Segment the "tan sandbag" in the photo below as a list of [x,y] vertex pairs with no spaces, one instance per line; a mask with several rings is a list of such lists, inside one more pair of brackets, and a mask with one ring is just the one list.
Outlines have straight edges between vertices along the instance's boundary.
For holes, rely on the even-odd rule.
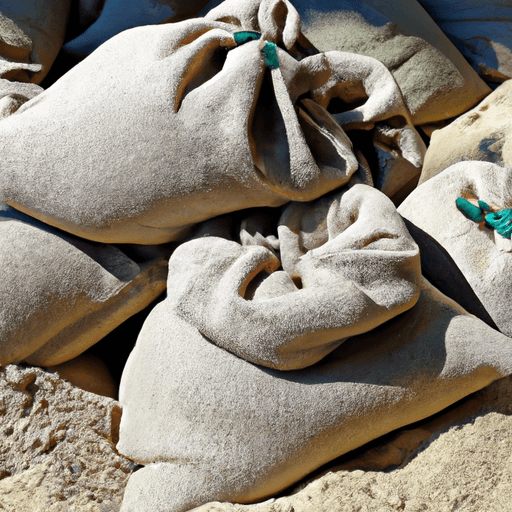
[[477,106],[445,127],[433,133],[426,155],[419,183],[424,182],[458,162],[476,160],[492,162],[507,167],[512,166],[512,130],[510,124],[510,119],[512,115],[512,81],[506,81]]
[[[333,117],[347,130],[361,129],[370,132],[373,140],[355,146],[373,162],[374,185],[397,204],[416,186],[420,173],[423,155],[422,142],[416,134],[413,138],[415,157],[411,159],[411,153],[404,155],[403,149],[396,139],[401,138],[403,144],[404,137],[396,128],[412,125],[413,121],[406,106],[401,106],[400,113],[396,112],[393,119],[388,112],[392,105],[403,105],[402,93],[394,93],[385,106],[389,122],[384,125],[377,123],[352,123],[342,116],[348,109],[358,113],[358,106],[365,103],[370,93],[378,97],[376,92],[389,87],[381,80],[385,73],[377,67],[366,79],[363,87],[358,87],[353,79],[359,77],[367,65],[360,56],[353,55],[349,60],[347,53],[347,60],[344,66],[344,77],[342,81],[347,83],[338,90],[339,97],[343,100],[342,107],[336,103],[336,97],[332,103],[320,102],[333,113]],[[227,0],[206,14],[206,19],[235,22],[241,26],[267,34],[273,40],[289,48],[292,53],[299,48],[309,50],[310,43],[300,31],[300,18],[294,6],[298,7],[302,15],[306,20],[305,29],[308,30],[312,10],[310,5],[294,1],[292,6],[288,0]],[[280,37],[279,33],[280,27],[268,13],[281,12],[284,19],[284,28]],[[316,42],[324,49],[339,50],[344,48],[338,46],[322,45],[320,40]],[[348,23],[340,21],[345,31]],[[356,54],[365,53],[351,48]],[[375,87],[369,88],[371,82],[375,83]],[[352,80],[345,80],[351,74]]]
[[248,362],[214,345],[197,330],[177,316],[167,300],[160,304],[150,314],[125,368],[119,398],[123,408],[118,451],[131,459],[146,466],[132,475],[127,485],[121,511],[126,512],[183,512],[208,501],[250,502],[264,499],[280,491],[326,462],[386,433],[429,416],[512,371],[512,346],[510,339],[471,316],[425,281],[417,304],[410,310],[366,334],[352,338],[318,363],[302,370],[287,372],[265,368]]
[[0,267],[2,271],[0,282],[0,365],[22,361],[39,366],[56,365],[75,357],[98,341],[125,320],[151,303],[165,288],[169,250],[165,248],[146,248],[126,254],[118,248],[82,240],[45,225],[5,205],[0,205]]
[[364,185],[356,185],[348,191],[329,194],[312,203],[292,203],[285,208],[279,221],[279,259],[267,245],[245,235],[245,245],[215,237],[199,238],[181,245],[170,260],[168,306],[211,341],[248,361],[283,370],[298,369],[314,364],[349,337],[368,331],[413,306],[417,299],[420,275],[419,252],[390,200],[377,190]]
[[[262,39],[235,42],[234,34],[244,28],[240,26],[200,19],[174,24],[134,28],[108,41],[38,97],[22,106],[16,113],[0,123],[1,170],[0,175],[0,199],[35,218],[76,235],[100,242],[156,244],[183,237],[191,225],[223,213],[256,206],[279,206],[291,200],[309,201],[346,183],[359,166],[350,141],[340,125],[375,128],[382,139],[417,167],[422,163],[424,145],[411,125],[397,85],[384,66],[374,59],[338,52],[312,55],[298,61],[286,51]],[[333,98],[349,98],[355,83],[358,91],[363,90],[368,100],[344,113],[330,115],[326,108]],[[274,13],[275,31],[261,29],[277,42],[287,34],[286,13]],[[292,54],[301,53],[301,46],[292,38],[286,40]]]
[[445,34],[450,38],[464,56],[483,79],[492,84],[501,83],[506,80],[512,78],[512,35],[510,29],[510,25],[512,21],[512,6],[510,2],[501,0],[473,0],[469,2],[461,2],[454,0],[419,0]]
[[412,224],[411,232],[420,246],[422,257],[422,268],[434,279],[442,280],[443,292],[455,298],[461,286],[457,276],[461,273],[470,286],[461,302],[468,299],[470,308],[477,314],[480,306],[489,316],[491,321],[506,335],[512,336],[512,320],[509,307],[512,302],[512,245],[510,240],[503,237],[490,226],[482,225],[466,217],[456,206],[457,197],[481,200],[499,210],[512,208],[512,170],[489,162],[469,161],[455,164],[418,187],[400,206],[398,212]]
[[0,78],[0,120],[11,115],[15,112],[25,103],[42,92],[44,92],[42,88],[35,84],[22,82],[14,82]]
[[0,6],[0,78],[16,81],[39,84],[48,72],[56,57],[63,43],[71,4],[71,0],[3,0]]
[[294,4],[302,17],[304,35],[321,51],[338,50],[352,52],[377,58],[389,68],[401,89],[415,125],[435,122],[462,114],[491,92],[489,88],[465,60],[457,49],[444,34],[416,0],[338,0],[334,2],[327,0],[317,0],[313,3],[308,0],[294,0]]

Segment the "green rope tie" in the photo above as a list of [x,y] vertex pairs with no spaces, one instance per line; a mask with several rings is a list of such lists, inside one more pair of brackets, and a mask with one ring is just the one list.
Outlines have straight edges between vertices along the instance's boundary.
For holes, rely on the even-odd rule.
[[511,239],[512,235],[512,209],[505,209],[497,212],[493,212],[491,207],[483,201],[478,200],[478,207],[463,198],[460,197],[456,199],[456,205],[461,212],[468,218],[476,223],[480,223],[484,221],[486,226],[494,229],[504,238]]
[[254,31],[239,31],[241,32],[237,32],[233,33],[233,36],[238,47],[246,43],[251,41],[260,39],[261,37],[261,33]]
[[511,239],[512,231],[512,209],[505,209],[500,211],[488,213],[485,218],[486,223],[491,227],[495,229],[503,238]]
[[478,204],[479,206],[482,210],[483,211],[491,212],[492,210],[492,208],[486,203],[484,201],[478,200]]
[[[275,69],[279,68],[279,61],[277,56],[277,52],[276,45],[266,41],[262,51],[267,66],[271,69]],[[261,39],[261,33],[254,31],[241,31],[233,33],[234,40],[238,47],[248,42],[256,40]]]
[[271,69],[275,69],[279,68],[279,63],[277,55],[276,45],[267,41],[263,49],[263,53],[267,66]]
[[487,210],[491,210],[490,209],[487,204],[479,201],[479,206],[474,205],[465,199],[461,197],[456,199],[456,205],[459,210],[468,218],[473,221],[478,223],[484,220],[483,214],[484,212],[480,204],[481,203],[487,207]]

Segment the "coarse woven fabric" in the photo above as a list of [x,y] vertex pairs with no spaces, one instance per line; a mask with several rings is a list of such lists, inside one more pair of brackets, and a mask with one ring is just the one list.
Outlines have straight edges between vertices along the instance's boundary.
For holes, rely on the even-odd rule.
[[391,71],[403,94],[415,125],[432,123],[460,115],[492,91],[470,66],[459,51],[443,33],[432,19],[416,0],[314,0],[295,0],[294,3],[301,16],[304,35],[321,51],[340,50],[369,56],[378,59]]
[[61,48],[64,40],[72,0],[25,0],[21,2],[14,0],[3,0],[0,7],[0,79],[39,84],[48,72]]
[[[276,47],[279,69],[269,69],[259,46],[263,41],[253,41],[237,47],[232,32],[253,28],[200,18],[174,24],[134,28],[112,38],[53,85],[0,123],[0,146],[2,150],[2,171],[0,175],[0,200],[44,222],[84,238],[107,243],[157,244],[184,237],[191,225],[220,214],[255,206],[279,206],[291,200],[310,201],[346,183],[359,166],[342,126],[369,126],[390,118],[401,120],[391,136],[406,159],[420,167],[425,146],[408,121],[408,114],[397,85],[385,67],[374,59],[341,52],[311,55],[298,61],[291,54],[300,54],[300,37],[289,37],[287,26],[280,28],[289,15],[265,13],[274,22],[275,30],[260,30],[274,44],[287,35],[288,51]],[[345,94],[344,86],[350,90],[354,81],[367,92],[368,100],[357,108],[333,116],[326,110],[331,99]],[[313,99],[298,102],[308,92]]]
[[512,345],[509,338],[489,327],[423,281],[419,301],[413,308],[368,333],[353,337],[315,365],[300,370],[287,372],[262,367],[248,362],[213,344],[196,329],[176,315],[166,301],[158,305],[149,316],[125,368],[121,384],[120,399],[123,409],[118,450],[127,457],[146,466],[131,476],[123,499],[122,512],[183,512],[208,501],[250,502],[266,498],[285,488],[324,463],[386,433],[429,416],[512,371]]
[[2,271],[0,286],[0,366],[15,362],[25,362],[36,365],[47,366],[58,364],[77,356],[102,338],[125,320],[151,303],[165,289],[169,252],[164,248],[147,249],[148,257],[142,252],[132,258],[116,247],[83,240],[50,227],[7,206],[0,203],[0,264]]
[[35,84],[8,80],[0,78],[0,120],[11,115],[19,109],[25,102],[43,92],[42,88]]
[[278,222],[279,256],[252,236],[243,245],[217,237],[206,237],[183,243],[174,253],[169,262],[167,307],[217,345],[249,361],[281,370],[299,369],[316,363],[349,337],[368,331],[412,307],[418,298],[420,277],[419,251],[392,203],[384,194],[367,185],[355,185],[349,189],[331,193],[311,203],[292,203],[285,207]]
[[[420,185],[400,206],[398,212],[420,230],[410,230],[420,246],[421,253],[430,256],[422,261],[422,266],[429,276],[444,276],[444,293],[454,297],[458,284],[453,276],[461,273],[475,294],[474,300],[478,300],[499,329],[508,336],[512,336],[512,322],[509,312],[512,296],[512,252],[503,249],[501,242],[504,238],[489,225],[480,229],[479,225],[462,214],[456,205],[457,198],[472,199],[482,199],[498,210],[510,209],[512,205],[512,170],[490,162],[466,161],[457,163]],[[428,250],[436,245],[442,247],[449,257],[442,258],[442,252]]]
[[510,29],[510,24],[512,20],[512,5],[507,0],[473,0],[469,3],[458,0],[419,0],[442,30],[448,36],[483,79],[492,84],[501,83],[512,77],[512,35]]
[[506,81],[486,98],[476,107],[458,118],[447,126],[433,133],[426,155],[419,182],[420,184],[437,175],[458,162],[475,160],[491,162],[506,167],[512,167],[512,137],[510,125],[510,118],[512,114],[512,81]]

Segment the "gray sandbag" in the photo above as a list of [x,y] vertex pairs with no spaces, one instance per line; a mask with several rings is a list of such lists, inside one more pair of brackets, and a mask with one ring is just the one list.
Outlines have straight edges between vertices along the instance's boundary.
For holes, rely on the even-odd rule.
[[[492,91],[471,67],[460,53],[416,0],[314,0],[292,0],[293,4],[301,16],[303,33],[317,48],[324,52],[334,50],[352,52],[378,59],[391,71],[403,94],[415,125],[435,122],[461,114]],[[218,19],[232,14],[236,9],[241,10],[256,0],[229,0],[212,10],[206,17]]]
[[0,7],[0,79],[39,84],[49,71],[63,43],[71,5],[71,0],[16,0],[2,0]]
[[[398,212],[413,225],[411,231],[420,246],[422,255],[422,266],[432,279],[443,276],[443,292],[455,299],[460,287],[458,275],[462,274],[468,284],[469,291],[461,301],[468,300],[468,308],[477,315],[483,306],[484,312],[482,318],[495,324],[499,330],[508,336],[512,336],[512,321],[509,308],[512,301],[512,242],[490,226],[476,222],[466,217],[456,204],[457,198],[481,200],[499,210],[512,208],[512,169],[502,167],[494,163],[478,161],[465,161],[457,163],[420,185],[400,206]],[[441,247],[444,251],[434,250],[435,246]],[[484,316],[486,312],[491,322]]]
[[512,21],[512,4],[506,0],[473,0],[469,2],[461,2],[457,0],[419,0],[442,30],[446,34],[484,80],[491,84],[498,84],[512,78],[512,34],[510,30],[510,25]]
[[253,502],[273,495],[328,461],[393,430],[429,416],[512,371],[512,346],[510,339],[476,319],[424,281],[418,303],[410,310],[366,334],[351,338],[315,365],[289,372],[265,368],[248,362],[214,345],[196,329],[179,317],[165,300],[154,309],[144,327],[123,374],[120,396],[123,409],[118,450],[133,460],[146,466],[132,475],[127,485],[121,511],[126,512],[181,512],[210,501]]
[[[316,52],[312,47],[305,48],[291,5],[285,11],[273,8],[279,1],[261,1],[261,23],[258,27],[268,40],[249,35],[243,40],[232,35],[247,29],[234,18],[228,23],[199,19],[174,24],[134,28],[115,36],[53,85],[0,123],[1,170],[0,175],[0,200],[46,223],[87,239],[108,243],[158,244],[183,237],[192,225],[217,215],[255,206],[279,206],[291,200],[310,201],[346,183],[359,165],[343,126],[369,128],[376,124],[382,139],[418,168],[422,162],[424,146],[411,124],[398,87],[385,67],[376,60],[341,52],[307,55]],[[367,97],[363,104],[332,116],[327,110],[330,100],[349,98],[354,88]]]
[[419,252],[391,201],[374,188],[358,184],[345,191],[331,193],[311,203],[292,203],[284,208],[278,226],[278,257],[265,240],[249,236],[250,228],[247,221],[243,223],[242,244],[215,237],[199,238],[181,245],[173,254],[169,267],[167,306],[212,342],[251,362],[282,370],[299,369],[314,364],[349,337],[368,331],[412,307],[418,298],[418,286],[420,278]]
[[0,203],[0,265],[2,272],[0,283],[0,366],[22,362],[42,366],[56,365],[77,356],[99,340],[132,315],[146,307],[166,288],[168,248],[133,248],[130,252],[128,247],[121,249],[80,239],[57,230]]

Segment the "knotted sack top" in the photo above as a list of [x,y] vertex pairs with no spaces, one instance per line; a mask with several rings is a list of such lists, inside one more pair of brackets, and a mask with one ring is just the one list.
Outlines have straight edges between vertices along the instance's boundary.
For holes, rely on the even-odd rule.
[[[310,201],[346,183],[359,165],[341,125],[325,109],[332,98],[343,97],[356,82],[364,87],[370,97],[365,106],[341,115],[350,122],[369,121],[398,116],[406,111],[396,84],[383,65],[372,59],[339,52],[320,54],[302,44],[303,38],[279,20],[290,18],[291,6],[282,11],[270,10],[266,15],[274,24],[274,43],[245,30],[236,20],[223,21],[196,19],[168,25],[140,27],[122,33],[107,42],[48,89],[0,123],[1,170],[0,177],[0,200],[49,224],[79,236],[100,242],[155,244],[181,238],[193,224],[224,213],[256,206],[278,206],[290,200]],[[271,8],[275,2],[265,1],[259,8]]]
[[168,291],[166,307],[195,328],[211,342],[251,362],[282,370],[299,369],[314,364],[350,337],[370,330],[412,307],[418,299],[420,274],[419,251],[390,200],[374,188],[359,183],[347,191],[346,187],[309,203],[291,203],[284,208],[278,223],[278,237],[268,235],[250,218],[243,222],[239,243],[216,236],[202,236],[182,244],[173,254],[169,262]]

